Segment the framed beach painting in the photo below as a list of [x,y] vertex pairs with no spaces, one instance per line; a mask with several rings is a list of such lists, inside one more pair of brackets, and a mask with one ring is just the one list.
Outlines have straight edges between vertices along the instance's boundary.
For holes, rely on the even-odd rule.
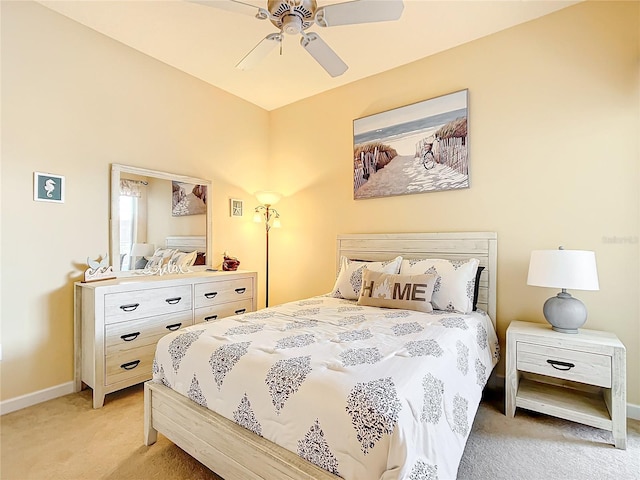
[[353,166],[354,186],[354,199],[361,199],[469,188],[468,129],[468,89],[354,120],[353,126],[354,148]]
[[206,214],[207,186],[174,181],[172,181],[172,216],[181,216],[202,214]]

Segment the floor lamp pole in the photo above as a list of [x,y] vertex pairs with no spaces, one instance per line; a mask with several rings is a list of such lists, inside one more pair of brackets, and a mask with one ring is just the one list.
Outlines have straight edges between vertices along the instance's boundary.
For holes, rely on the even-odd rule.
[[[269,226],[267,222],[266,231],[266,269],[265,286],[266,296],[265,307],[269,307]],[[268,208],[267,210],[267,219],[268,217]]]

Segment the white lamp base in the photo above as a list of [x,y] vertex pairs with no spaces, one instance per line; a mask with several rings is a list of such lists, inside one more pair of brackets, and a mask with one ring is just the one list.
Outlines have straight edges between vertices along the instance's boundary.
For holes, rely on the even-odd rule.
[[553,330],[563,333],[577,334],[580,327],[583,326],[587,318],[587,311],[583,302],[573,297],[563,289],[557,296],[549,298],[545,303],[543,308],[543,312],[546,319],[552,326]]

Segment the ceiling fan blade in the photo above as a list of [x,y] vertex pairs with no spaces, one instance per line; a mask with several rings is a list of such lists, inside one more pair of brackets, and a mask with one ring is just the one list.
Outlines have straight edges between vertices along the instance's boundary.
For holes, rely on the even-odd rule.
[[404,7],[403,0],[355,0],[351,1],[329,5],[317,9],[314,20],[320,26],[324,27],[353,24],[397,20],[401,17]]
[[264,19],[269,18],[269,12],[265,9],[252,4],[236,0],[187,0],[188,2],[216,8],[236,13],[254,16],[260,19]]
[[282,34],[278,33],[268,35],[255,46],[235,67],[241,70],[248,70],[252,68],[265,58],[270,51],[277,45],[281,43],[282,39]]
[[343,74],[349,68],[336,53],[315,33],[310,32],[303,35],[300,41],[302,47],[306,49],[310,54],[327,72],[332,78]]

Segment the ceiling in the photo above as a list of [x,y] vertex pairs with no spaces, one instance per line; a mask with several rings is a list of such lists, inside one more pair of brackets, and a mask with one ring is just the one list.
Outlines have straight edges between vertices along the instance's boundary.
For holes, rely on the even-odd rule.
[[[39,3],[67,17],[167,64],[268,110],[272,110],[296,101],[399,66],[550,13],[579,2],[547,0],[443,0],[404,0],[405,7],[400,21],[328,27],[311,27],[349,66],[347,72],[335,78],[330,77],[300,45],[298,36],[285,36],[282,56],[275,48],[258,66],[243,72],[233,67],[262,39],[277,30],[268,20],[260,21],[250,16],[180,0],[115,1],[111,0],[40,0]],[[268,0],[242,0],[264,8]],[[317,0],[318,7],[341,2],[337,0]]]

